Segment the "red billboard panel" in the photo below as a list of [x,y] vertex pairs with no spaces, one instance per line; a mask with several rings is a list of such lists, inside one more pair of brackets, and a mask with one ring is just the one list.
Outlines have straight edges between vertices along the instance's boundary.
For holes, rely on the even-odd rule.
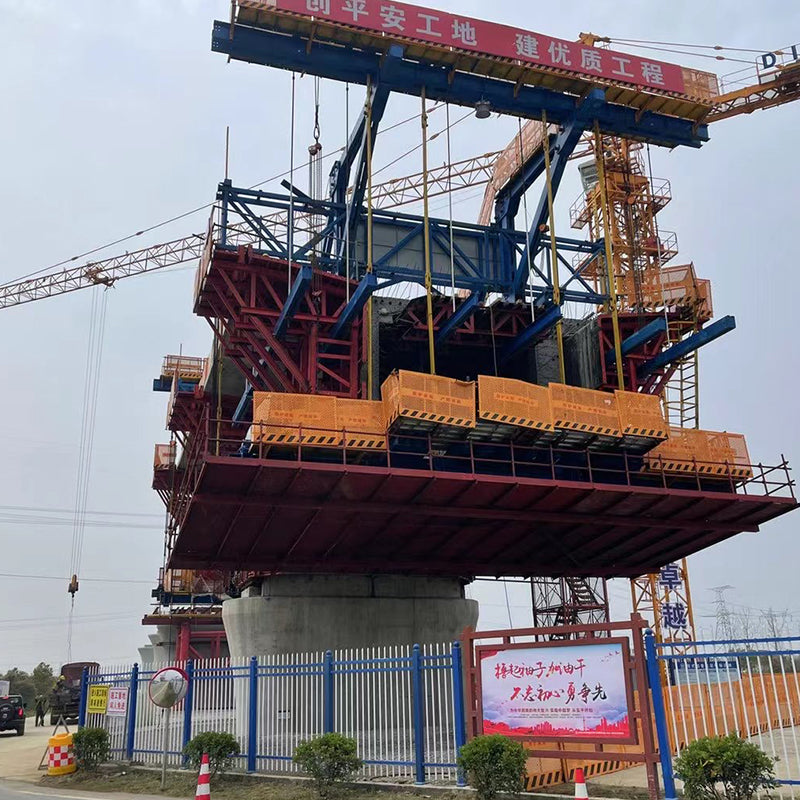
[[264,0],[264,5],[275,9],[344,24],[392,38],[417,40],[434,45],[515,60],[533,66],[560,69],[584,78],[601,78],[646,88],[684,93],[683,69],[677,65],[555,38],[523,29],[403,3],[384,0]]

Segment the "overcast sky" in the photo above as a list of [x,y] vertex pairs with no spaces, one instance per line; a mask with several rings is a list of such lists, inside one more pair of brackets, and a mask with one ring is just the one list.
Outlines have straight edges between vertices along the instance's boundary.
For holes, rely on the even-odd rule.
[[[225,125],[231,125],[233,183],[251,185],[288,169],[290,74],[232,62],[210,52],[211,20],[229,15],[226,0],[24,0],[0,0],[0,80],[4,109],[0,137],[4,189],[0,203],[0,283],[28,274],[211,202],[222,174]],[[754,461],[799,460],[796,304],[800,286],[797,255],[800,108],[799,104],[715,124],[702,150],[652,151],[654,173],[670,179],[675,200],[661,215],[661,228],[678,232],[682,263],[693,261],[700,276],[712,279],[716,315],[735,314],[738,330],[707,347],[701,358],[702,427],[744,432]],[[109,294],[88,509],[94,512],[87,527],[75,609],[74,660],[132,661],[148,633],[139,620],[147,612],[162,553],[163,507],[151,488],[153,442],[164,441],[165,395],[150,391],[164,354],[174,352],[206,356],[211,344],[206,323],[191,314],[193,269],[186,268],[121,282]],[[85,291],[0,311],[0,639],[0,669],[65,660],[68,577],[78,462],[91,292]],[[582,30],[621,38],[770,49],[800,41],[800,7],[778,0],[747,6],[738,0],[701,4],[688,0],[662,4],[623,0],[540,4],[522,0],[438,0],[436,6],[572,39]],[[692,583],[700,629],[713,630],[711,587],[731,583],[730,600],[745,607],[800,610],[794,591],[800,545],[796,536],[800,518],[790,516],[691,559]],[[468,120],[452,131],[454,159],[502,148],[517,126],[512,120]],[[527,590],[510,586],[508,608],[502,587],[476,584],[471,593],[482,600],[481,625],[520,624],[530,620]],[[324,153],[340,148],[345,135],[344,86],[323,82],[321,118]],[[200,212],[102,252],[111,255],[204,230],[207,212]],[[375,167],[385,164],[420,141],[414,124],[389,132],[376,142]],[[312,81],[298,78],[297,149],[303,153],[312,136]],[[561,227],[580,188],[573,166],[556,205]],[[384,127],[417,112],[418,100],[392,98]],[[456,199],[456,218],[475,220],[481,192],[468,191]],[[725,73],[744,65],[660,54],[668,59]],[[418,152],[382,174],[387,178],[420,170]],[[627,584],[618,581],[612,588],[616,614],[626,613]],[[444,163],[444,136],[432,143],[431,164]],[[362,101],[361,90],[351,89],[351,119]],[[433,132],[445,124],[441,110],[430,116]],[[437,203],[433,211],[445,217],[447,204]]]

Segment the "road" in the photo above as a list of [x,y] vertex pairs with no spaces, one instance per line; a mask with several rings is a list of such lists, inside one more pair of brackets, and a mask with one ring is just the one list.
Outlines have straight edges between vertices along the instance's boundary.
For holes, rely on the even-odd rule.
[[[43,773],[37,769],[47,746],[47,741],[52,732],[51,727],[35,728],[32,720],[27,720],[25,736],[20,737],[13,733],[0,733],[0,800],[50,800],[54,798],[61,798],[65,800],[102,800],[106,796],[96,793],[42,788],[36,784]],[[130,795],[115,792],[107,795],[115,800],[164,800],[146,795]]]

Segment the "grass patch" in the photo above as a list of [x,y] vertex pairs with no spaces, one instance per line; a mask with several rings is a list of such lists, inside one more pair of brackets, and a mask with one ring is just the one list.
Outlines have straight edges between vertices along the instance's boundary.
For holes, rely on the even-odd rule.
[[[117,774],[89,774],[81,771],[72,775],[40,778],[40,784],[52,788],[68,789],[109,793],[114,792],[161,795],[179,798],[194,798],[197,778],[193,773],[183,773],[168,772],[164,793],[160,790],[160,772],[131,768]],[[310,781],[256,778],[244,775],[231,774],[211,779],[211,793],[213,800],[317,800],[317,795]],[[418,800],[422,796],[426,796],[423,788],[416,792],[394,791],[377,787],[340,787],[331,795],[337,800]]]

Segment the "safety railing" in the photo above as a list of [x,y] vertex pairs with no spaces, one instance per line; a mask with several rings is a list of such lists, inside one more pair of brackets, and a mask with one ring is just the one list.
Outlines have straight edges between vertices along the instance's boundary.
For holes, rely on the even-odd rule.
[[[467,438],[457,442],[423,433],[389,433],[386,449],[367,449],[347,445],[348,441],[374,437],[374,432],[336,430],[336,444],[331,446],[304,443],[310,440],[317,442],[331,430],[302,425],[258,423],[259,430],[251,439],[216,436],[217,423],[212,419],[207,427],[209,435],[205,445],[205,456],[339,463],[343,465],[364,464],[383,467],[478,474],[506,475],[513,478],[539,478],[614,485],[645,486],[750,495],[794,497],[794,482],[785,457],[776,465],[728,463],[699,460],[688,462],[687,468],[678,473],[671,472],[668,463],[660,458],[613,449],[620,445],[609,445],[605,451],[511,442],[502,444],[482,442]],[[271,430],[279,432],[287,443],[283,444],[266,433]],[[220,429],[231,429],[228,421],[220,423]]]
[[[461,648],[458,642],[452,644],[402,645],[267,656],[181,662],[189,678],[189,692],[169,717],[167,740],[168,762],[174,767],[185,766],[182,750],[192,737],[204,731],[229,732],[240,744],[236,768],[250,772],[286,773],[298,771],[291,758],[298,743],[328,732],[339,732],[356,739],[363,763],[362,776],[372,778],[412,779],[419,784],[430,780],[457,783],[456,754],[466,737]],[[161,763],[164,715],[148,698],[148,683],[159,668],[134,666],[109,668],[83,674],[83,698],[88,697],[91,687],[104,686],[127,689],[127,706],[122,718],[88,711],[86,702],[82,704],[80,724],[109,730],[113,753],[123,759],[150,764]]]

